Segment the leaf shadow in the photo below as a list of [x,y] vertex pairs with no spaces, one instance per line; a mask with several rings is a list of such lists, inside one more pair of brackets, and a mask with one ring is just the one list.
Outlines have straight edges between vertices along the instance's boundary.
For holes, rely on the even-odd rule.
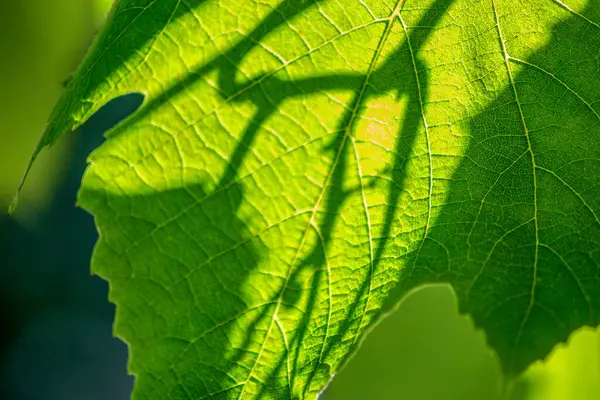
[[[227,371],[235,361],[227,356],[229,340],[226,334],[228,329],[239,329],[236,319],[242,319],[271,306],[268,302],[261,305],[249,304],[239,295],[249,273],[253,271],[259,259],[260,235],[250,236],[244,222],[235,215],[243,196],[240,187],[235,184],[217,194],[206,196],[202,184],[187,182],[185,186],[149,193],[115,194],[96,189],[82,189],[79,196],[86,206],[95,210],[98,231],[106,240],[101,241],[95,249],[95,258],[103,258],[111,262],[92,266],[94,272],[110,280],[110,300],[116,303],[126,302],[129,306],[117,308],[115,331],[135,350],[130,353],[130,370],[136,373],[136,392],[163,393],[165,382],[174,378],[183,383],[174,389],[169,387],[170,396],[182,398],[200,398],[206,393],[217,391],[216,383],[235,385]],[[189,219],[164,222],[165,211],[170,203],[185,204],[202,198],[201,206],[188,210]],[[191,380],[195,381],[193,385],[185,385]]]
[[[557,343],[566,341],[570,334],[581,326],[596,326],[599,301],[590,295],[598,286],[597,272],[600,264],[600,225],[598,218],[600,191],[594,177],[600,176],[599,112],[596,93],[592,89],[600,86],[596,64],[585,62],[587,56],[600,52],[600,29],[584,16],[592,14],[595,6],[590,1],[581,13],[572,12],[555,24],[546,44],[523,60],[510,54],[502,67],[509,85],[498,90],[491,102],[469,120],[469,144],[453,176],[445,204],[423,244],[422,251],[414,255],[414,268],[388,298],[389,307],[414,287],[425,282],[449,282],[455,290],[462,313],[470,313],[477,327],[485,331],[488,343],[498,355],[504,373],[511,377],[517,376],[533,362],[547,356]],[[498,29],[502,30],[506,19],[498,18]],[[580,44],[577,39],[587,35],[586,43]],[[502,53],[503,45],[499,39],[498,47]],[[562,7],[557,1],[552,7]]]

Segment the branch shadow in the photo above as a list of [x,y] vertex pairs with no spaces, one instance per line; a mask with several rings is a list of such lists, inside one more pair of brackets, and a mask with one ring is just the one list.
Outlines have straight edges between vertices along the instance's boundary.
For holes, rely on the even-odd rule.
[[[428,102],[428,73],[419,55],[427,39],[453,0],[436,0],[417,24],[421,28],[405,33],[405,41],[387,59],[375,64],[369,74],[340,74],[287,81],[273,75],[255,77],[246,82],[236,82],[236,75],[248,54],[266,35],[322,0],[285,0],[278,6],[245,38],[226,52],[187,75],[146,104],[109,136],[110,140],[146,118],[210,72],[218,71],[218,87],[225,100],[235,102],[252,102],[257,109],[231,155],[226,169],[214,190],[207,194],[200,176],[186,179],[184,187],[138,193],[101,192],[83,187],[80,198],[97,218],[99,230],[105,239],[97,248],[95,257],[115,261],[95,267],[98,273],[111,281],[111,299],[119,305],[116,328],[133,349],[130,367],[137,374],[136,395],[164,392],[174,398],[222,398],[243,394],[261,357],[248,351],[251,343],[264,336],[263,347],[271,332],[280,306],[299,307],[301,296],[308,290],[308,300],[296,332],[286,344],[288,351],[280,357],[264,382],[259,382],[258,398],[271,395],[295,398],[316,390],[311,386],[314,380],[321,382],[330,378],[332,365],[327,363],[328,358],[343,346],[355,346],[368,321],[371,279],[379,268],[406,181],[406,166],[423,121],[422,105]],[[262,244],[236,214],[244,196],[238,173],[252,147],[261,126],[288,100],[333,89],[354,92],[354,97],[340,121],[335,138],[323,151],[333,153],[333,160],[324,189],[322,211],[319,199],[314,209],[325,216],[318,224],[312,217],[308,228],[320,239],[297,264],[292,266],[284,284],[274,297],[260,305],[248,304],[237,294],[259,262]],[[350,131],[358,113],[373,96],[385,92],[394,92],[408,99],[407,116],[396,141],[389,183],[382,234],[372,252],[365,279],[355,291],[341,323],[334,332],[324,329],[322,347],[318,358],[302,359],[303,342],[309,333],[324,277],[336,219],[349,196],[364,188],[347,189],[344,184],[353,152],[354,141]],[[176,222],[168,216],[166,204],[179,204],[188,214],[187,222]],[[226,353],[240,329],[236,324],[241,319],[246,321],[244,337],[232,355]],[[411,79],[389,80],[404,66],[417,74]],[[279,387],[283,365],[293,365],[295,375],[287,377],[287,384]],[[178,241],[161,230],[167,224],[177,232]],[[297,387],[296,376],[309,375],[303,387]],[[151,263],[170,267],[159,271],[150,270]],[[207,354],[224,354],[222,359],[208,359]],[[308,289],[302,279],[306,274],[310,275]],[[401,24],[396,15],[387,24]],[[180,383],[170,390],[167,380]],[[147,220],[149,214],[158,219]],[[245,372],[246,379],[238,379]]]
[[[357,110],[369,102],[369,95],[356,96],[352,105],[342,119],[339,128],[340,134],[334,146],[339,154],[339,161],[334,167],[324,212],[325,216],[322,223],[314,228],[319,234],[320,244],[315,246],[306,258],[302,260],[292,273],[290,283],[282,294],[287,304],[292,305],[298,302],[298,293],[293,297],[289,292],[300,291],[301,283],[294,284],[294,278],[300,275],[304,269],[313,269],[315,272],[311,280],[308,309],[299,325],[299,331],[288,346],[291,348],[296,347],[293,363],[297,376],[308,375],[307,383],[298,392],[304,395],[315,388],[310,388],[316,377],[326,380],[330,379],[332,366],[324,362],[332,353],[346,345],[354,346],[363,332],[363,318],[369,312],[368,305],[371,280],[382,260],[387,243],[391,236],[391,229],[397,210],[400,195],[404,190],[407,178],[406,167],[423,122],[422,104],[426,104],[428,99],[428,83],[427,71],[419,56],[420,51],[435,27],[453,0],[437,0],[423,16],[417,25],[429,28],[415,30],[374,72],[371,84],[381,92],[391,91],[396,93],[398,98],[404,96],[408,98],[407,117],[397,137],[393,160],[387,192],[388,196],[382,233],[374,252],[368,274],[362,282],[346,310],[338,329],[329,336],[325,336],[321,355],[299,366],[302,344],[306,336],[312,316],[319,286],[324,267],[327,263],[326,255],[332,240],[333,227],[342,205],[351,194],[361,188],[348,191],[343,189],[352,143],[342,135],[348,134],[353,121],[352,110]],[[413,67],[419,74],[418,78],[414,76],[412,81],[398,80],[390,83],[389,77],[395,75],[397,70],[403,66]],[[271,394],[274,388],[268,384],[274,381],[285,360],[291,354],[283,354],[266,384],[262,386],[259,398],[268,390]],[[289,385],[294,391],[294,377]],[[295,398],[292,393],[282,395]]]

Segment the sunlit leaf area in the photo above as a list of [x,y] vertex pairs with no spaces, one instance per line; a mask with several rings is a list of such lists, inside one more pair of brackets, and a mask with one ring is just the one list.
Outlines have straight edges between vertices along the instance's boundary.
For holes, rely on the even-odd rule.
[[0,205],[10,212],[0,215],[0,399],[131,399],[514,400],[595,400],[600,398],[600,63],[600,3],[593,0],[126,0],[14,0],[0,3]]

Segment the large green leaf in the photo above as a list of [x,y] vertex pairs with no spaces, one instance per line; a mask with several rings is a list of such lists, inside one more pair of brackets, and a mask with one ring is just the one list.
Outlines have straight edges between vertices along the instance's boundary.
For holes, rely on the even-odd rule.
[[101,236],[92,261],[93,271],[110,281],[111,299],[117,305],[115,333],[131,346],[130,371],[136,375],[135,398],[302,398],[316,395],[351,353],[368,327],[410,289],[426,282],[451,282],[463,311],[471,314],[499,355],[506,372],[513,374],[547,353],[580,325],[596,325],[600,302],[600,2],[575,0],[420,0],[131,0],[118,2],[111,19],[59,102],[38,151],[78,126],[110,99],[138,90],[148,97],[140,110],[110,133],[107,142],[92,155],[78,201],[95,216]]

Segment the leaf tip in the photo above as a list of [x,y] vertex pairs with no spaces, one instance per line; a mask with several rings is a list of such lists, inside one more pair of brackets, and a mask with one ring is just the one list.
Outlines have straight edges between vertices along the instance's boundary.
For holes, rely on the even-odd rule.
[[21,191],[28,176],[33,164],[37,157],[40,151],[44,147],[38,146],[38,147],[30,159],[26,169],[20,182],[15,195],[9,206],[8,211],[8,216],[10,216],[17,208],[19,204],[19,199]]
[[17,193],[14,197],[9,206],[7,215],[9,216],[14,213],[15,210],[17,209],[19,200],[19,194]]

